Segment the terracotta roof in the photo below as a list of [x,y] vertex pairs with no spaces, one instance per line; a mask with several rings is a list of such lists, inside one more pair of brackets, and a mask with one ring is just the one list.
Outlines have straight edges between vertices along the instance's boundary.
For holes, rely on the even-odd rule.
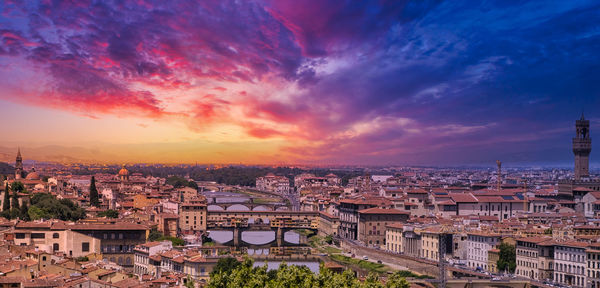
[[393,224],[388,224],[386,227],[398,229],[403,229],[403,224],[401,223],[391,223]]
[[469,193],[449,193],[448,196],[451,197],[452,200],[457,203],[475,203],[479,201],[471,194]]
[[358,213],[363,214],[399,214],[410,215],[410,212],[398,210],[399,209],[386,209],[375,207],[373,208],[364,209],[359,211],[358,212]]

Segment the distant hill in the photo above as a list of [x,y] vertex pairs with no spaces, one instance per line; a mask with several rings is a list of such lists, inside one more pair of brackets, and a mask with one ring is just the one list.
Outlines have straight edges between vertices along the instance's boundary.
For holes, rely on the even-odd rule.
[[0,175],[9,175],[14,174],[14,167],[13,167],[8,164],[4,162],[0,162]]

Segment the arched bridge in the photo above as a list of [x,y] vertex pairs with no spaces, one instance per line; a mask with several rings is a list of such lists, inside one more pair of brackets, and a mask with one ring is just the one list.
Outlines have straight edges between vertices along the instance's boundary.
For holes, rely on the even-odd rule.
[[239,246],[242,232],[250,230],[275,230],[278,247],[283,241],[283,236],[286,231],[297,229],[306,229],[317,230],[319,213],[318,212],[298,211],[208,211],[207,216],[207,230],[233,230],[234,237],[233,242],[235,246]]
[[[245,201],[225,202],[217,202],[216,197],[211,197],[208,204],[209,210],[216,211],[222,210],[227,211],[275,211],[281,208],[287,208],[287,205],[284,203],[275,202],[271,203],[255,203],[252,197],[251,199]],[[217,209],[209,209],[215,207],[220,207]]]

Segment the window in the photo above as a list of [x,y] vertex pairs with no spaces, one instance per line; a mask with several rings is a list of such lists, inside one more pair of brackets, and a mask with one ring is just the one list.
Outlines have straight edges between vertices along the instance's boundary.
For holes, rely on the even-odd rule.
[[45,237],[45,233],[32,233],[31,236],[32,239],[44,239]]
[[58,251],[59,249],[59,244],[58,243],[54,243],[53,246],[53,251]]
[[89,252],[89,242],[82,242],[82,252]]
[[59,237],[59,233],[53,233],[53,239],[58,239]]
[[23,233],[16,233],[15,237],[17,238],[15,239],[23,239],[25,238],[25,234]]

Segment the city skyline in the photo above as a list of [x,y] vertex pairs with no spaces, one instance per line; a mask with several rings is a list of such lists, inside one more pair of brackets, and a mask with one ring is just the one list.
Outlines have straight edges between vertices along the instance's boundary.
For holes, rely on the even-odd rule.
[[[600,125],[600,88],[598,76],[600,40],[597,24],[600,19],[600,6],[592,1],[570,1],[546,6],[544,2],[515,3],[362,1],[358,3],[318,1],[306,6],[290,1],[210,1],[197,4],[180,1],[166,6],[148,1],[115,3],[90,1],[89,5],[29,1],[25,3],[0,3],[0,119],[5,137],[0,142],[0,161],[14,161],[17,146],[23,149],[24,158],[42,161],[118,163],[188,163],[410,165],[493,165],[497,158],[509,165],[572,165],[571,139],[575,134],[574,122],[584,112],[593,138]],[[597,169],[600,150],[596,140],[590,156],[591,170]]]

